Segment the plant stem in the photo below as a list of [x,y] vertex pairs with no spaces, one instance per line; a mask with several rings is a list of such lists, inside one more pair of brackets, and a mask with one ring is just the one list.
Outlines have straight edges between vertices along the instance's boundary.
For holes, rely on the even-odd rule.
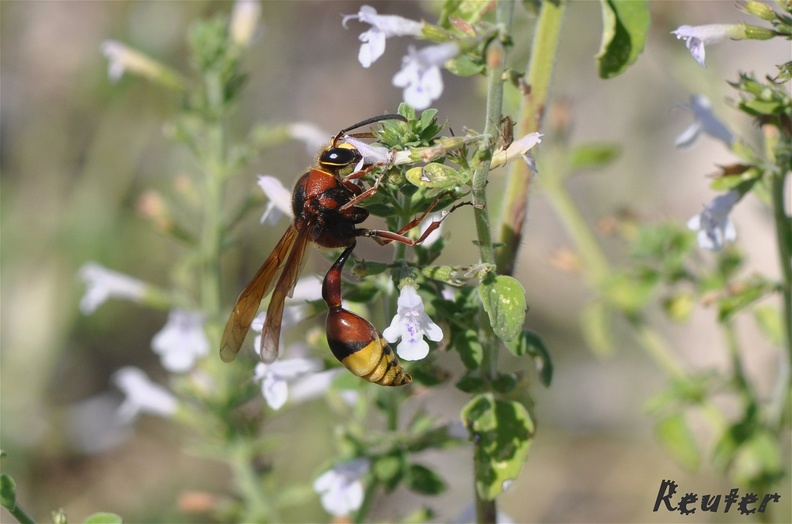
[[779,426],[783,424],[784,414],[788,409],[789,393],[792,389],[792,340],[792,211],[787,212],[785,208],[785,190],[787,182],[792,183],[789,179],[789,172],[781,168],[776,172],[772,174],[772,200],[781,274],[782,298],[782,318],[783,342],[787,353],[781,357],[782,361],[779,366],[779,382],[772,396],[769,408],[769,418],[772,424]]
[[[475,159],[475,169],[472,179],[472,196],[481,263],[495,263],[486,192],[486,188],[494,139],[498,132],[498,127],[502,114],[504,73],[506,66],[506,50],[500,39],[510,34],[514,0],[500,0],[496,6],[496,20],[501,32],[487,45],[486,56],[488,75],[486,117],[484,135],[488,137],[486,145],[482,144]],[[498,346],[499,342],[494,335],[488,316],[480,303],[479,310],[479,334],[481,338],[483,353],[482,364],[480,370],[483,376],[491,380],[497,375]],[[495,523],[497,512],[496,500],[485,500],[479,495],[474,483],[477,523]],[[480,464],[474,460],[474,479],[483,477],[488,464]]]
[[563,184],[564,177],[555,168],[556,164],[551,163],[548,168],[543,170],[542,185],[544,193],[575,244],[588,280],[596,288],[611,271],[609,264],[592,231],[583,217]]
[[6,508],[20,524],[37,524],[33,517],[29,515],[19,503],[16,503],[12,509]]
[[[517,135],[521,136],[540,131],[555,63],[562,22],[567,0],[559,0],[555,2],[543,2],[532,45],[530,61],[526,77],[526,87],[519,119]],[[505,194],[500,230],[500,241],[503,245],[498,254],[497,265],[500,274],[509,275],[513,274],[527,213],[528,200],[533,174],[526,164],[514,161]]]

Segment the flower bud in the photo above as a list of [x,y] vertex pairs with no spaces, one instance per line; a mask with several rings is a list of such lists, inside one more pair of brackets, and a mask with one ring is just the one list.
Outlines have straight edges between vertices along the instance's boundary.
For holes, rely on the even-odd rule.
[[748,39],[763,40],[767,40],[777,35],[772,29],[756,26],[745,24],[745,37]]
[[772,8],[763,3],[751,0],[748,0],[747,3],[741,6],[742,10],[763,20],[771,21],[776,19],[776,14]]

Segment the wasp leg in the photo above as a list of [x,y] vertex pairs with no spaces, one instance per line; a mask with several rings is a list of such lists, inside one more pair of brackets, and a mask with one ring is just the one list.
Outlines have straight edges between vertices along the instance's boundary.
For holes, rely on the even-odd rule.
[[467,205],[474,205],[469,201],[458,203],[453,206],[448,210],[443,212],[443,215],[437,220],[433,220],[418,239],[411,239],[403,234],[423,222],[422,221],[436,205],[439,199],[439,196],[429,207],[426,211],[419,216],[415,218],[397,232],[393,232],[385,230],[362,229],[358,229],[358,235],[372,238],[381,245],[385,245],[395,241],[412,246],[418,245],[425,241],[431,233],[435,231],[446,218],[454,211],[460,207]]
[[341,273],[344,265],[355,246],[354,241],[339,257],[325,276],[322,289],[323,298],[329,307],[326,323],[326,333],[328,344],[335,357],[352,373],[370,382],[387,386],[397,386],[409,384],[413,379],[400,364],[396,354],[378,330],[368,321],[342,307],[341,282]]
[[[347,209],[351,208],[355,206],[360,202],[372,196],[377,191],[381,181],[384,175],[378,177],[372,187],[368,189],[357,195],[352,199],[339,208],[339,211],[343,211]],[[350,177],[367,170],[365,169],[353,174]],[[379,165],[376,164],[368,167],[375,167]],[[345,182],[351,178],[345,177]]]

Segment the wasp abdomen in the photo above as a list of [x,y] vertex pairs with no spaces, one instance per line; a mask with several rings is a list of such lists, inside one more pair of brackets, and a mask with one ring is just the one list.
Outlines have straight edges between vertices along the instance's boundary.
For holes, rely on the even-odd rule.
[[413,379],[400,364],[396,355],[387,342],[371,323],[359,316],[345,309],[339,307],[331,309],[328,313],[326,324],[327,339],[331,350],[336,358],[352,373],[366,380],[380,385],[397,386],[409,384]]

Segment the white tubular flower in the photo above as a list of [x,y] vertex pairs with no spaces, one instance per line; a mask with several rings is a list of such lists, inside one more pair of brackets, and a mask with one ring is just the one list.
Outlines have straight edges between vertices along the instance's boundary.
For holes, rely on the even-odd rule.
[[410,361],[423,359],[428,355],[429,349],[428,343],[423,339],[424,335],[430,340],[437,342],[442,339],[443,333],[440,327],[431,320],[424,310],[423,302],[415,287],[405,285],[401,290],[397,303],[397,312],[388,328],[383,331],[383,336],[388,342],[394,343],[401,338],[401,342],[397,347],[397,353],[400,358]]
[[406,103],[419,110],[428,108],[433,101],[441,96],[443,89],[443,83],[440,68],[449,60],[457,56],[460,52],[459,46],[451,42],[429,46],[417,51],[412,46],[408,50],[408,54],[402,59],[402,68],[393,78],[392,82],[395,87],[404,87],[403,98]]
[[712,251],[720,251],[727,242],[733,242],[736,238],[736,228],[728,215],[740,197],[739,191],[732,190],[725,194],[718,196],[710,203],[705,205],[703,211],[689,220],[687,224],[688,228],[698,232],[697,238],[699,246],[704,249]]
[[79,269],[79,275],[86,285],[86,292],[80,303],[80,310],[85,314],[91,314],[101,305],[110,298],[119,298],[139,302],[145,294],[147,285],[143,282],[127,275],[108,269],[94,262],[88,262]]
[[346,27],[347,22],[352,19],[357,19],[362,23],[370,24],[372,28],[358,36],[362,43],[358,56],[359,62],[366,69],[384,53],[387,38],[395,36],[419,36],[422,32],[422,23],[394,15],[378,15],[373,7],[363,5],[357,15],[345,15],[341,24]]
[[260,175],[258,178],[258,184],[264,192],[269,201],[261,218],[260,223],[268,222],[275,225],[282,215],[293,217],[293,211],[291,205],[292,198],[290,193],[278,178],[266,175]]
[[332,515],[339,517],[348,515],[360,508],[364,497],[364,489],[361,480],[368,472],[370,468],[370,461],[364,457],[339,465],[324,473],[315,480],[313,487],[315,492],[320,494],[323,508]]
[[329,141],[331,134],[324,131],[314,124],[306,122],[296,122],[288,126],[288,131],[292,138],[302,141],[304,143],[309,154],[314,155],[316,151],[324,147]]
[[725,125],[714,115],[710,101],[707,97],[700,95],[693,95],[689,104],[684,107],[693,112],[695,120],[687,129],[677,136],[675,143],[676,146],[681,148],[688,147],[693,144],[698,137],[703,133],[723,142],[730,147],[734,141],[734,137]]
[[354,170],[359,171],[364,165],[373,164],[390,164],[392,157],[391,151],[387,147],[374,145],[348,135],[344,137],[344,141],[355,147],[363,157]]
[[179,89],[183,88],[183,81],[178,74],[166,66],[139,52],[115,40],[107,40],[102,43],[100,49],[109,61],[108,74],[111,81],[117,82],[127,71],[160,83],[166,86]]
[[707,25],[695,26],[684,25],[671,32],[678,38],[685,40],[686,45],[692,56],[702,67],[706,67],[705,60],[705,45],[718,43],[726,38],[737,39],[745,39],[745,33],[744,26],[737,24],[711,24]]
[[169,418],[176,412],[178,405],[176,398],[165,388],[151,381],[145,373],[137,367],[123,367],[113,375],[113,382],[127,397],[118,409],[117,415],[122,422],[128,423],[134,420],[139,413],[147,413]]
[[255,366],[254,380],[261,383],[262,395],[269,406],[275,410],[280,409],[288,399],[288,391],[289,383],[307,374],[314,373],[322,368],[322,363],[320,359],[298,358],[291,359],[281,359],[269,364],[259,363]]
[[188,371],[194,366],[196,359],[207,355],[209,351],[209,341],[203,329],[204,318],[201,312],[192,312],[174,309],[169,314],[166,324],[152,339],[152,350],[160,356],[163,367],[167,370],[174,373],[180,373]]
[[542,133],[532,132],[514,141],[505,149],[499,148],[492,156],[490,168],[493,169],[500,167],[513,160],[519,158],[523,158],[526,162],[530,161],[527,157],[528,151],[541,142]]
[[231,38],[235,45],[243,48],[248,46],[253,39],[257,28],[261,13],[261,5],[259,0],[236,0],[232,12],[229,26]]
[[[298,378],[290,384],[289,391],[289,395],[293,402],[298,403],[307,401],[324,396],[337,376],[345,372],[341,369],[337,368],[316,372]],[[349,391],[350,393],[357,394],[357,392]]]

